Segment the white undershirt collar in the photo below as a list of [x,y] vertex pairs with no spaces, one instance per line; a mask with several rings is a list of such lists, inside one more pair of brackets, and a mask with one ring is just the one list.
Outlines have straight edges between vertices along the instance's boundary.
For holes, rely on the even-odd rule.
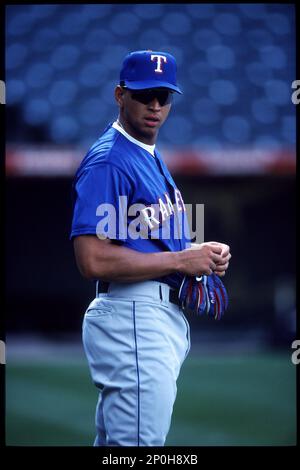
[[121,127],[117,121],[115,121],[112,125],[112,127],[119,131],[121,133],[130,141],[135,144],[139,146],[150,153],[154,158],[155,156],[154,152],[155,148],[155,145],[148,145],[134,138],[130,135]]

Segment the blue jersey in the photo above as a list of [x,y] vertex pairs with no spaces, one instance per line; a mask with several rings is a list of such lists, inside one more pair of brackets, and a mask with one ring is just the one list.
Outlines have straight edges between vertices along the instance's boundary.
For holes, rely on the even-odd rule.
[[[166,251],[180,251],[190,246],[190,234],[185,205],[178,189],[159,153],[156,149],[153,155],[148,151],[130,140],[110,124],[86,155],[76,173],[73,184],[74,208],[72,226],[70,238],[81,235],[89,234],[96,235],[100,238],[109,238],[116,243],[137,251],[147,253]],[[179,273],[153,279],[161,282],[165,282],[172,286],[178,286]]]

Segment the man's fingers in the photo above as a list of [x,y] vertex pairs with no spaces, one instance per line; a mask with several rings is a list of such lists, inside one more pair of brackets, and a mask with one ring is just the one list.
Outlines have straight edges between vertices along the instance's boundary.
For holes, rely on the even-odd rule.
[[219,265],[219,264],[223,264],[224,262],[224,260],[220,254],[212,253],[211,256],[212,261],[216,264]]
[[220,262],[216,264],[218,264],[218,266],[221,266],[229,263],[230,257],[225,257],[227,258],[221,258]]
[[230,246],[224,243],[213,241],[209,242],[205,242],[204,244],[210,245],[213,246],[221,246],[223,250],[224,248],[225,250],[225,248],[230,250]]
[[214,274],[219,275],[217,276],[221,277],[225,276],[226,271],[214,271]]
[[229,263],[224,263],[226,264],[221,264],[217,265],[214,271],[216,272],[217,271],[226,271],[228,269]]
[[211,248],[214,253],[221,254],[222,252],[222,247],[219,245],[210,245]]
[[222,255],[223,259],[223,263],[228,262],[230,261],[228,260],[230,260],[232,256],[230,252],[226,253],[228,254]]
[[227,257],[229,254],[231,258],[230,250],[230,246],[226,244],[218,242],[208,242],[207,244],[211,246],[211,248],[215,250],[216,247],[220,247],[221,248],[221,252],[217,252],[221,254],[223,258]]

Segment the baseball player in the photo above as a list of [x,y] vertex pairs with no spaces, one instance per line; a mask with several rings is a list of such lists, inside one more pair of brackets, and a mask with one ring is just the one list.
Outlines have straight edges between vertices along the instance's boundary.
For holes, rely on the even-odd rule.
[[[190,332],[180,296],[197,295],[198,309],[208,298],[196,283],[196,290],[188,283],[197,276],[202,278],[222,277],[227,269],[231,255],[228,245],[216,242],[191,244],[184,201],[155,145],[159,130],[167,118],[171,108],[173,93],[182,93],[176,82],[176,62],[173,56],[165,52],[138,51],[127,54],[122,65],[119,84],[115,87],[115,99],[120,111],[116,122],[110,123],[88,152],[77,171],[73,184],[74,196],[74,209],[71,235],[78,267],[83,276],[96,281],[96,295],[85,312],[83,323],[83,343],[93,381],[99,390],[99,398],[96,409],[96,437],[94,446],[163,446],[169,429],[176,392],[176,383],[181,367],[190,349]],[[215,292],[212,301],[222,307],[223,290],[205,288],[206,292]]]

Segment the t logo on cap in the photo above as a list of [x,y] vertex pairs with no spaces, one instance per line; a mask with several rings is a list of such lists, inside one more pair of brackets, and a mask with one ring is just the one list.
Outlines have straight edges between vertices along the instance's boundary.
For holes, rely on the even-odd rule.
[[162,61],[166,63],[167,61],[167,60],[166,56],[160,55],[153,55],[155,54],[151,55],[151,61],[155,61],[153,60],[157,59],[157,65],[155,71],[156,72],[162,73],[163,71],[161,67],[162,65]]

